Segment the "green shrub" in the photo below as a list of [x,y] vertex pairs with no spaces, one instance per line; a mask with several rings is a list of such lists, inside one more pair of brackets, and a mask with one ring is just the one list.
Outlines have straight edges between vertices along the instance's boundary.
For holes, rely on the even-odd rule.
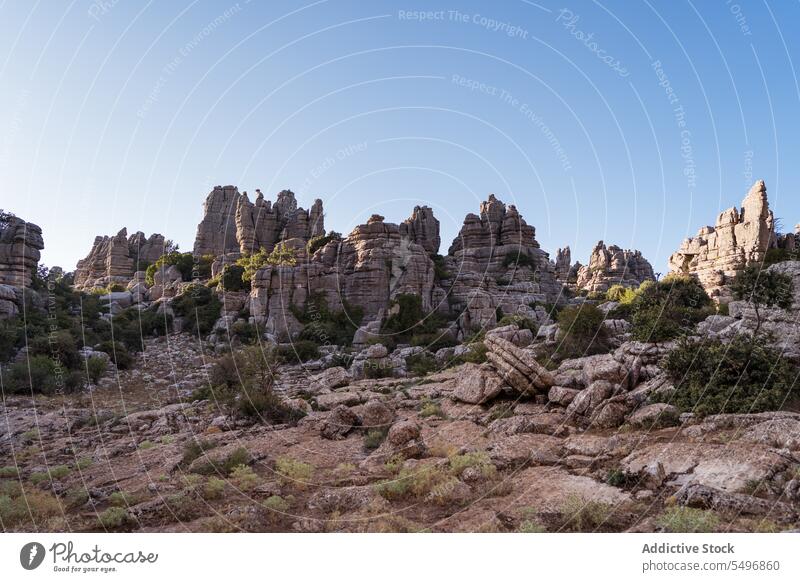
[[667,532],[674,533],[712,533],[716,531],[720,525],[720,521],[718,517],[713,511],[707,510],[703,510],[687,507],[670,507],[661,515],[657,518],[656,523]]
[[175,313],[186,320],[185,330],[189,332],[204,335],[209,333],[220,316],[222,304],[212,290],[205,286],[197,284],[192,284],[179,296],[173,299],[172,306]]
[[102,357],[89,357],[86,363],[89,379],[96,384],[105,373],[107,368],[107,361]]
[[187,442],[184,446],[184,451],[180,466],[185,468],[208,451],[218,446],[217,444],[209,441],[196,440],[192,440]]
[[753,305],[757,321],[754,336],[758,335],[761,325],[761,309],[777,307],[788,310],[792,305],[793,299],[793,282],[791,277],[782,273],[765,270],[759,265],[752,265],[737,273],[731,289],[736,299],[748,301]]
[[321,235],[311,238],[308,242],[306,248],[308,256],[311,256],[318,250],[322,248],[332,241],[337,240],[341,240],[341,234],[331,231],[325,235]]
[[234,292],[249,291],[251,287],[251,283],[250,279],[244,280],[245,268],[237,263],[233,265],[225,265],[219,277],[219,283],[223,290],[229,292]]
[[797,376],[797,369],[777,351],[763,342],[755,342],[750,338],[739,335],[726,344],[717,339],[681,339],[678,344],[664,359],[662,367],[672,380],[675,387],[674,394],[665,397],[682,411],[695,413],[701,416],[724,413],[752,413],[780,409],[796,390],[794,386]]
[[767,249],[762,267],[765,268],[774,264],[787,261],[794,261],[798,260],[798,250],[791,250],[776,248]]
[[496,467],[491,461],[488,454],[481,451],[453,455],[449,457],[450,469],[453,475],[460,477],[465,470],[469,468],[473,468],[478,470],[484,478],[493,478],[496,474]]
[[425,418],[431,417],[446,418],[446,415],[443,411],[440,404],[431,400],[423,399],[420,410],[419,416]]
[[254,344],[258,340],[259,334],[258,326],[244,321],[235,321],[230,327],[230,335],[235,338],[236,338],[243,344]]
[[442,348],[453,347],[459,344],[449,335],[449,333],[438,331],[430,333],[421,333],[415,334],[410,337],[409,342],[412,346],[419,347],[424,347],[430,351],[435,352]]
[[282,497],[278,495],[272,495],[265,500],[262,505],[266,509],[270,511],[281,513],[285,513],[289,508],[289,502]]
[[131,519],[126,509],[119,507],[110,507],[103,511],[98,518],[100,525],[107,530],[116,530],[128,525],[130,523]]
[[304,327],[297,339],[301,340],[310,341],[318,345],[333,345],[348,346],[352,343],[352,339],[363,317],[363,309],[349,305],[347,302],[343,302],[343,310],[337,310],[330,309],[324,295],[316,292],[310,296],[302,310],[293,306],[289,309],[295,317]]
[[[124,345],[126,349],[137,353],[144,349],[143,340],[148,337],[167,335],[171,325],[171,316],[157,313],[157,307],[153,306],[146,310],[128,309],[113,317],[113,338]],[[112,334],[108,331],[106,341],[110,341]]]
[[108,354],[112,362],[114,362],[117,368],[121,370],[130,368],[134,360],[123,343],[116,341],[107,340],[100,343],[95,347],[96,350]]
[[246,492],[253,490],[259,484],[259,479],[251,467],[243,464],[234,466],[230,473],[231,480],[236,487],[240,490]]
[[536,322],[526,317],[519,315],[505,315],[500,319],[499,319],[497,324],[499,327],[509,325],[515,325],[520,329],[528,329],[535,335],[538,330],[538,326]]
[[406,366],[408,371],[415,376],[424,376],[438,370],[438,366],[434,356],[426,351],[418,354],[414,354],[406,358]]
[[50,474],[50,478],[58,480],[62,479],[71,473],[70,468],[66,465],[61,464],[53,467],[49,469]]
[[397,342],[407,342],[411,336],[433,334],[437,332],[445,323],[439,315],[434,313],[426,314],[423,309],[421,296],[414,294],[399,294],[391,301],[390,308],[391,315],[385,321],[382,330],[384,334],[393,336],[392,339]]
[[27,361],[17,362],[3,369],[3,378],[4,390],[12,394],[25,394],[38,393],[48,395],[54,394],[58,388],[59,380],[58,374],[60,369],[53,360],[43,355],[30,357]]
[[279,456],[276,460],[276,464],[275,471],[284,483],[292,485],[299,488],[303,488],[307,484],[314,472],[314,466],[310,464],[285,456]]
[[310,340],[299,340],[290,344],[277,347],[277,353],[280,359],[287,363],[301,363],[320,358],[319,346],[314,342]]
[[122,491],[116,491],[109,495],[108,500],[109,504],[115,507],[127,507],[132,505],[133,500],[132,496]]
[[379,447],[385,439],[388,433],[388,430],[381,428],[371,428],[366,434],[364,440],[364,448],[367,450],[373,450]]
[[502,266],[506,268],[513,265],[518,268],[527,267],[535,270],[537,266],[536,264],[536,260],[531,256],[519,249],[516,253],[512,253],[506,254],[503,260]]
[[47,356],[57,361],[66,368],[75,368],[80,364],[81,360],[76,341],[70,332],[66,330],[60,330],[36,337],[30,342],[30,353],[33,355]]
[[176,266],[181,275],[183,281],[191,281],[195,265],[195,261],[192,253],[180,253],[176,249],[163,255],[152,264],[147,267],[145,277],[145,281],[148,286],[154,285],[154,278],[157,271],[162,268],[166,269],[170,266]]
[[592,531],[596,530],[605,523],[611,513],[612,508],[609,504],[585,499],[585,498],[575,495],[570,495],[561,507],[560,512],[563,520],[562,527],[567,530],[582,532]]
[[683,335],[708,316],[714,313],[712,301],[700,284],[693,277],[677,275],[669,275],[657,283],[644,282],[635,293],[626,310],[630,313],[629,319],[632,323],[632,336],[635,340],[649,342],[658,342],[671,340]]
[[16,486],[0,492],[0,522],[5,531],[17,525],[33,523],[34,528],[25,528],[30,530],[42,527],[47,519],[63,514],[63,509],[59,500],[49,493],[36,490],[26,490],[23,495],[18,483],[11,482]]
[[442,255],[436,254],[431,254],[430,257],[434,265],[434,270],[435,276],[437,280],[447,279],[451,279],[451,273],[447,270],[446,266],[445,259]]
[[203,487],[203,497],[207,499],[216,499],[221,497],[224,491],[226,483],[223,479],[211,476]]
[[609,347],[606,330],[603,324],[605,316],[597,307],[589,304],[583,304],[579,306],[567,307],[558,314],[558,323],[560,331],[557,352],[563,357],[578,357],[608,352]]
[[13,466],[5,466],[0,469],[0,478],[19,478],[19,471],[17,467]]

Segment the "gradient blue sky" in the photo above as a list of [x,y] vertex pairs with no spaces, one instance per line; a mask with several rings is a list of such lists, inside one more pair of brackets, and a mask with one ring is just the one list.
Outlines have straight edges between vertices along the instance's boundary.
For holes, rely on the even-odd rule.
[[[0,206],[44,227],[44,263],[71,269],[86,254],[95,235],[138,230],[163,233],[190,251],[206,194],[216,184],[234,184],[251,193],[258,187],[269,196],[291,187],[305,208],[318,196],[325,202],[327,227],[346,233],[375,211],[398,223],[418,204],[431,204],[442,224],[443,254],[463,221],[490,192],[518,206],[547,252],[570,244],[574,259],[585,262],[596,240],[641,249],[660,273],[681,239],[714,220],[719,210],[739,204],[753,179],[765,179],[772,208],[788,230],[800,221],[798,89],[800,3],[795,2],[719,1],[500,2],[378,1],[165,2],[79,1],[0,1]],[[442,11],[426,22],[408,18],[407,12]]]

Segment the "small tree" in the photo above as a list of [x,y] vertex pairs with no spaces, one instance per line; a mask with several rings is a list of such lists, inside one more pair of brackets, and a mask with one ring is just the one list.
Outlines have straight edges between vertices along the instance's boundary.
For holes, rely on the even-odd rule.
[[756,315],[756,328],[753,335],[754,339],[758,335],[762,323],[760,309],[778,307],[784,309],[791,307],[793,298],[793,283],[791,277],[785,274],[766,269],[762,269],[761,265],[755,264],[747,267],[738,273],[734,280],[732,287],[733,294],[736,299],[748,301],[752,304]]

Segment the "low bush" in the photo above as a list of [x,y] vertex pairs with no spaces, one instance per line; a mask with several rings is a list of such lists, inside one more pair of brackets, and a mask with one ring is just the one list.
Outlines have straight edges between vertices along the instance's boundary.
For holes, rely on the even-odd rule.
[[237,264],[232,265],[225,265],[219,277],[219,285],[223,291],[230,292],[250,291],[251,285],[250,280],[243,279],[245,272],[245,268]]
[[752,413],[780,409],[796,392],[797,369],[776,350],[761,342],[756,342],[748,337],[739,335],[726,344],[716,339],[681,339],[678,344],[664,359],[662,367],[672,380],[675,387],[674,393],[663,397],[684,412],[693,412],[701,416],[724,413]]
[[171,266],[175,266],[180,273],[183,281],[191,281],[195,265],[195,261],[192,253],[180,253],[176,249],[159,257],[156,262],[148,266],[145,273],[145,281],[148,286],[152,286],[155,281],[155,274],[160,269],[165,269]]
[[556,350],[559,355],[565,358],[576,357],[604,353],[609,350],[608,337],[603,323],[605,316],[597,307],[589,304],[583,304],[579,306],[567,307],[558,314],[559,336],[559,342]]
[[110,507],[103,511],[98,517],[98,519],[100,526],[107,530],[117,530],[129,525],[132,519],[125,508],[121,507]]
[[303,363],[312,360],[318,359],[320,355],[318,344],[310,340],[298,340],[286,345],[282,345],[278,347],[276,351],[279,358],[286,363]]
[[185,319],[185,330],[192,333],[198,333],[204,335],[209,333],[220,316],[222,304],[211,289],[205,286],[197,284],[192,284],[179,296],[173,299],[172,306],[175,314]]
[[3,383],[5,391],[12,394],[37,394],[51,395],[55,393],[59,386],[61,370],[58,364],[48,357],[43,355],[31,357],[25,361],[15,363],[3,369]]
[[505,254],[502,265],[506,268],[512,266],[512,265],[518,268],[527,267],[535,270],[537,266],[536,261],[533,257],[519,250],[518,252]]
[[423,352],[418,354],[414,354],[406,358],[406,366],[408,371],[415,376],[424,376],[438,370],[438,366],[433,355],[427,352]]
[[714,533],[719,527],[720,523],[720,519],[713,511],[684,507],[675,506],[669,508],[656,519],[657,525],[667,532],[672,533]]
[[125,345],[118,341],[104,341],[95,346],[96,350],[108,354],[112,362],[114,362],[117,368],[121,370],[130,368],[133,363],[134,359],[130,354]]
[[562,528],[566,530],[581,532],[589,532],[594,531],[601,527],[607,520],[611,513],[612,507],[605,503],[585,499],[576,495],[570,495],[561,507],[560,512],[562,519]]
[[304,488],[308,483],[314,472],[314,465],[285,456],[279,456],[276,460],[275,470],[277,475],[285,484],[293,486],[297,488]]
[[230,475],[233,485],[241,491],[246,492],[253,490],[259,484],[259,479],[253,470],[253,469],[246,465],[241,464],[234,467],[231,472]]
[[368,430],[364,438],[364,448],[367,450],[373,450],[378,448],[386,438],[388,431],[382,428],[373,428]]
[[207,499],[216,499],[221,497],[224,491],[226,484],[225,480],[213,476],[208,479],[203,488],[203,497]]
[[498,322],[497,326],[515,325],[520,329],[528,329],[535,335],[538,330],[538,326],[536,322],[528,318],[521,315],[504,315]]
[[88,358],[86,363],[88,375],[92,383],[96,384],[105,373],[107,369],[107,362],[105,358],[96,356]]
[[343,301],[343,310],[335,310],[330,308],[324,294],[315,293],[309,297],[303,309],[292,307],[291,312],[304,327],[297,339],[312,342],[318,345],[332,345],[347,346],[351,345],[353,337],[363,318],[363,310],[359,307],[354,307]]
[[329,242],[341,240],[341,234],[330,230],[326,235],[321,235],[311,238],[308,242],[306,248],[307,253],[310,257],[318,250],[326,246]]

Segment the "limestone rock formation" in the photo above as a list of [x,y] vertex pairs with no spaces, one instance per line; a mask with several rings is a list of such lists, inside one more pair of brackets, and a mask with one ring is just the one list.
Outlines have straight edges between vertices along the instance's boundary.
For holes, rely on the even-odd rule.
[[30,286],[33,275],[37,268],[40,257],[40,252],[44,247],[41,228],[33,223],[29,223],[20,218],[10,214],[0,214],[0,284],[21,288]]
[[92,248],[87,256],[78,262],[75,273],[74,285],[80,289],[89,289],[117,284],[127,286],[141,266],[153,263],[164,253],[165,239],[162,234],[154,234],[147,238],[142,232],[136,232],[128,238],[127,229],[123,228],[115,236],[99,236],[95,238]]
[[763,181],[757,181],[742,202],[742,209],[731,208],[722,212],[718,217],[715,226],[702,227],[696,236],[684,240],[679,250],[670,257],[669,263],[671,272],[695,276],[711,297],[718,301],[727,302],[732,298],[727,286],[739,271],[749,264],[762,261],[774,238],[774,219],[768,203],[766,187]]
[[[388,308],[391,300],[399,294],[414,294],[421,297],[423,309],[429,312],[444,294],[434,286],[435,270],[428,251],[413,239],[430,242],[438,239],[438,221],[427,220],[436,226],[435,231],[428,228],[426,236],[419,235],[421,231],[386,222],[382,216],[374,215],[365,224],[358,226],[343,240],[330,242],[312,257],[306,257],[302,248],[295,249],[298,259],[295,265],[268,266],[259,270],[254,278],[251,296],[251,314],[255,321],[266,324],[266,331],[280,338],[291,338],[303,328],[295,316],[296,311],[305,309],[310,298],[322,297],[329,309],[340,311],[347,305],[360,308],[366,321],[379,320]],[[419,212],[409,220],[413,225],[419,217]]]
[[569,280],[572,269],[571,256],[571,250],[569,246],[557,250],[555,262],[555,273],[558,280],[564,284],[566,284]]
[[651,265],[638,250],[624,250],[617,246],[613,245],[607,247],[603,241],[599,241],[595,246],[591,254],[588,265],[577,268],[576,289],[591,292],[605,292],[613,285],[621,285],[627,287],[638,287],[644,280],[655,280],[654,272]]
[[439,220],[434,217],[433,211],[430,207],[424,206],[416,206],[413,211],[411,216],[400,224],[400,231],[402,235],[407,237],[424,248],[428,253],[434,255],[438,253],[441,242],[439,233],[440,229],[440,225]]
[[274,203],[265,199],[258,189],[255,202],[251,202],[246,192],[240,193],[235,186],[216,186],[206,199],[204,206],[204,216],[198,226],[194,247],[195,256],[210,255],[217,257],[225,255],[238,256],[242,254],[257,252],[261,247],[270,252],[279,241],[297,239],[307,242],[311,238],[324,234],[324,214],[321,200],[317,199],[308,211],[298,207],[294,193],[289,190],[279,192]]
[[506,205],[491,194],[488,200],[480,204],[480,215],[468,214],[459,234],[450,247],[446,261],[446,267],[451,276],[442,286],[448,294],[450,309],[459,313],[459,329],[465,334],[472,330],[496,325],[498,313],[517,314],[538,320],[539,316],[531,306],[536,302],[556,303],[563,300],[561,283],[557,282],[555,267],[535,239],[535,229],[527,224],[513,205]]

